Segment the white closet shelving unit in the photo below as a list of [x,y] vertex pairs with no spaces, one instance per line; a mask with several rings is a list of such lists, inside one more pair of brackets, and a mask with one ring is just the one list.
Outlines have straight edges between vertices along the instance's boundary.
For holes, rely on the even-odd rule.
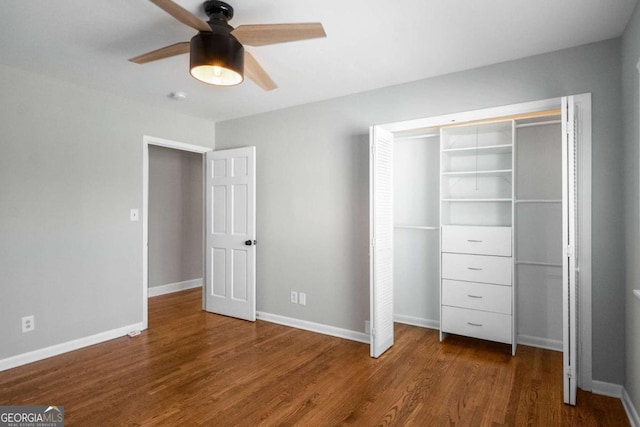
[[441,340],[446,332],[511,344],[513,355],[516,349],[515,324],[516,295],[514,283],[513,247],[514,197],[514,121],[507,120],[499,122],[441,128],[441,210]]

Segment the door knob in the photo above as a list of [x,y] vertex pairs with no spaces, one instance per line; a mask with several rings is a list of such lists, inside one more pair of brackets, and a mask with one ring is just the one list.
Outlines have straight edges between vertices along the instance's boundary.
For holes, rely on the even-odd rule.
[[257,243],[256,240],[247,240],[243,243],[247,246],[251,246],[256,244]]

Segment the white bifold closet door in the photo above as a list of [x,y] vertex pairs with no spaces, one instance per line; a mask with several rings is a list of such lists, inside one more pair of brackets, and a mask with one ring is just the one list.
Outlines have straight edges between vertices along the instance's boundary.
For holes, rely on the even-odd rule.
[[562,274],[563,290],[563,328],[564,402],[572,405],[576,404],[576,394],[578,378],[577,373],[578,349],[577,345],[578,325],[578,300],[579,278],[577,266],[578,249],[577,240],[577,174],[578,154],[577,150],[578,134],[578,118],[574,96],[562,98],[562,146],[563,180],[562,186],[563,194],[562,200],[563,232],[562,240],[563,248]]
[[393,345],[394,341],[393,304],[393,227],[394,223],[393,218],[393,133],[374,125],[370,130],[370,320],[371,324],[370,339],[370,350],[371,356],[377,358]]

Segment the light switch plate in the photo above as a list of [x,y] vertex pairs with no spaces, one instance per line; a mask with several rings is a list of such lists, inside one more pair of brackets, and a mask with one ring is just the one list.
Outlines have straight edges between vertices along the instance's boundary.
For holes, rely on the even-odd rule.
[[139,217],[139,213],[138,209],[131,209],[130,214],[130,220],[133,221],[138,221]]

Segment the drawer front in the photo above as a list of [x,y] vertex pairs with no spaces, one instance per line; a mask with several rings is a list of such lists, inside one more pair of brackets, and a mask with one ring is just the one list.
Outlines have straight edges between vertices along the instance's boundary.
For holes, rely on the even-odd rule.
[[442,280],[442,304],[452,306],[505,314],[511,315],[512,310],[512,300],[511,296],[512,288],[508,286],[497,285],[449,280]]
[[509,315],[479,311],[454,307],[443,306],[441,327],[442,331],[467,336],[510,344],[511,343],[512,317]]
[[442,254],[442,278],[447,279],[496,284],[503,285],[512,285],[512,257],[504,257],[443,253]]
[[506,256],[512,256],[512,231],[511,227],[489,227],[457,226],[446,226],[442,228],[442,251],[446,252],[487,255]]

